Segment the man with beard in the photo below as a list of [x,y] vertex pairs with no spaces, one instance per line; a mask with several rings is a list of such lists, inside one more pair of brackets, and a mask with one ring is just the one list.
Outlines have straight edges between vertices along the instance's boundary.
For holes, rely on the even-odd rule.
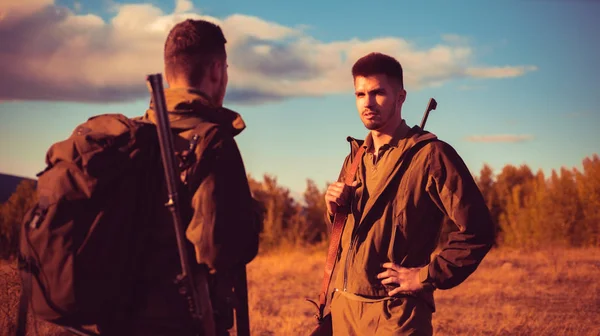
[[[434,289],[448,289],[458,285],[474,272],[491,247],[494,239],[492,220],[481,193],[463,160],[451,146],[417,126],[409,127],[402,117],[401,110],[406,97],[403,82],[403,69],[396,59],[380,53],[371,53],[357,60],[352,69],[357,109],[364,126],[370,131],[363,141],[349,137],[351,152],[346,158],[338,180],[328,187],[325,197],[329,221],[333,220],[338,207],[345,207],[349,209],[331,282],[329,296],[333,331],[335,335],[408,335],[432,335],[432,313],[436,311],[433,296]],[[458,227],[435,257],[431,257],[437,246],[444,218],[450,219]],[[343,181],[354,160],[360,160],[352,183],[346,185]]]
[[[226,40],[220,27],[207,21],[189,19],[175,25],[168,34],[164,47],[165,77],[169,87],[164,90],[167,111],[174,134],[173,141],[182,163],[188,167],[181,176],[184,187],[180,192],[182,204],[182,220],[187,224],[186,235],[189,244],[193,271],[205,267],[209,272],[209,283],[218,335],[227,335],[233,324],[233,306],[236,302],[233,287],[237,274],[257,255],[261,222],[261,215],[251,194],[243,162],[234,137],[244,130],[245,124],[238,113],[222,107],[228,81]],[[124,321],[113,321],[99,327],[104,335],[202,335],[190,317],[186,300],[173,280],[181,272],[175,234],[170,213],[166,207],[159,205],[153,210],[154,224],[145,227],[144,264],[135,289],[137,298],[131,315]],[[153,101],[144,116],[135,119],[158,123]],[[166,185],[157,194],[166,195]]]

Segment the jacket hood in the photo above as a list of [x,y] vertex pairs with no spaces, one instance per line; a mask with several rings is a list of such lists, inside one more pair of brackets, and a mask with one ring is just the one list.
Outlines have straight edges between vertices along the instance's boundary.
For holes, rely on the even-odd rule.
[[[186,130],[194,128],[200,122],[205,121],[215,123],[229,130],[235,136],[242,132],[246,126],[240,114],[232,110],[211,104],[206,94],[198,90],[190,88],[178,88],[172,89],[168,88],[164,90],[165,96],[165,103],[172,128]],[[150,121],[156,124],[157,118],[153,98],[151,98],[149,107],[142,119]]]

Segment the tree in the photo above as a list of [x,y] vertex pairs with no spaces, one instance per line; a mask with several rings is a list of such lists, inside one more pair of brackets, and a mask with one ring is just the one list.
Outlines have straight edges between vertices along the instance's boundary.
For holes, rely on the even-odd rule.
[[548,220],[549,226],[555,230],[555,240],[562,242],[563,245],[580,246],[585,239],[586,232],[584,224],[584,215],[578,192],[574,173],[562,167],[559,175],[554,169],[549,181],[548,192],[548,201],[547,208],[549,213]]
[[480,176],[476,180],[478,186],[486,202],[486,204],[491,214],[492,220],[494,224],[495,228],[495,237],[499,234],[500,227],[499,220],[502,209],[495,182],[492,168],[488,164],[484,164],[480,172]]
[[585,158],[582,163],[583,171],[574,170],[577,192],[580,199],[584,218],[580,225],[584,228],[582,245],[600,246],[600,158],[596,153],[590,158]]
[[[299,210],[294,200],[290,195],[289,189],[278,186],[276,177],[265,174],[262,182],[251,180],[250,183],[253,195],[264,207],[264,216],[263,231],[261,234],[261,247],[268,249],[289,241],[289,230],[292,226],[292,219]],[[294,217],[294,228],[299,228],[298,221],[298,217]],[[293,240],[297,240],[294,236]]]
[[305,214],[307,221],[307,227],[308,231],[305,238],[310,243],[316,243],[328,239],[328,226],[325,220],[326,212],[326,208],[325,197],[326,189],[320,190],[319,189],[314,181],[308,178],[306,191],[304,192],[305,210]]
[[32,208],[37,200],[36,189],[35,191],[36,181],[24,180],[18,185],[16,190],[7,201],[0,206],[0,257],[4,259],[8,259],[15,256],[18,249],[19,235],[20,226],[24,216],[29,209]]

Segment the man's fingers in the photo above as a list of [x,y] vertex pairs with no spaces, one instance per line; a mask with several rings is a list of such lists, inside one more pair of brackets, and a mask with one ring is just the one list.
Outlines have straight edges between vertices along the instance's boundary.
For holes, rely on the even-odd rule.
[[334,201],[341,197],[341,193],[333,191],[326,193],[326,198],[327,198]]
[[395,284],[400,285],[400,282],[398,278],[396,277],[388,277],[381,281],[382,284],[384,285],[391,284]]
[[335,182],[329,185],[325,195],[325,199],[327,204],[327,208],[329,213],[335,213],[338,206],[345,206],[348,200],[353,188],[358,185],[358,181],[353,181],[351,185],[347,185],[343,182]]
[[336,203],[339,205],[343,205],[348,197],[349,191],[343,183],[339,183],[341,184],[332,185],[328,188],[326,196],[327,201]]
[[337,190],[342,191],[344,187],[344,183],[338,182],[332,184],[328,187],[328,191],[330,191]]
[[331,184],[327,191],[330,194],[334,194],[341,195],[344,189],[344,185],[339,185]]
[[401,284],[399,287],[397,287],[390,291],[388,293],[389,296],[393,296],[399,293],[404,292],[406,291],[402,288]]
[[336,189],[343,190],[343,189],[345,185],[345,183],[341,182],[336,182],[332,184],[332,187]]
[[381,279],[393,276],[394,274],[394,272],[390,270],[386,270],[386,271],[379,273],[377,276],[378,279]]
[[395,270],[397,272],[404,272],[401,270],[405,269],[401,267],[400,266],[390,262],[389,262],[382,264],[382,267]]

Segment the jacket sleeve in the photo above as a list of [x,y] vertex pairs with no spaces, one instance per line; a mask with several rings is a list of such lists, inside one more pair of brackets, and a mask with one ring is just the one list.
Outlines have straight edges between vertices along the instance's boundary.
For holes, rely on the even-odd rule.
[[421,270],[420,279],[424,283],[440,289],[448,289],[458,285],[474,272],[493,245],[494,231],[491,216],[481,193],[466,165],[454,149],[449,145],[441,141],[431,150],[428,171],[427,192],[438,208],[456,224],[458,230],[450,233],[446,244],[442,248],[441,252],[432,259],[429,265]]
[[227,272],[248,263],[257,255],[261,222],[261,217],[256,206],[256,202],[252,197],[241,155],[232,135],[216,127],[208,131],[197,151],[197,161],[190,173],[189,177],[190,185],[195,187],[191,203],[193,213],[186,234],[189,241],[194,244],[197,263],[206,263],[211,270]]

